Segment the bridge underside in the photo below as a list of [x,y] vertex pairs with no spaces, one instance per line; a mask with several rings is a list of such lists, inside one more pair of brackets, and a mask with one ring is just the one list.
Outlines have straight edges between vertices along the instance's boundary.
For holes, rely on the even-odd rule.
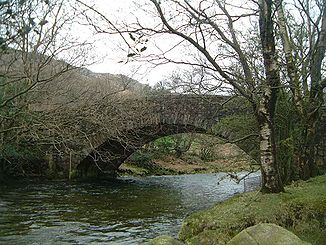
[[157,125],[152,125],[126,132],[120,132],[122,134],[109,139],[92,152],[77,165],[77,177],[81,178],[114,176],[120,165],[132,154],[146,144],[159,138],[170,135],[182,133],[205,133],[206,129],[190,125],[164,124]]

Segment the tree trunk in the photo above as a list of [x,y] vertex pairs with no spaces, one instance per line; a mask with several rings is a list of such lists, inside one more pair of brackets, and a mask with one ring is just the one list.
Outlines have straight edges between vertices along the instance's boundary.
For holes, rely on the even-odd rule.
[[262,45],[265,71],[266,79],[261,83],[262,95],[257,111],[257,118],[260,130],[260,149],[261,159],[262,181],[262,192],[273,193],[284,191],[283,184],[282,184],[276,159],[275,133],[274,128],[274,116],[277,99],[278,87],[280,83],[280,78],[278,64],[275,49],[274,29],[272,17],[272,0],[260,0],[259,3],[260,13],[259,18],[260,36]]
[[276,159],[276,153],[275,136],[273,118],[271,112],[270,114],[269,101],[272,100],[266,93],[262,102],[258,110],[257,117],[258,122],[259,126],[260,140],[260,155],[262,178],[262,192],[271,193],[276,193],[284,191],[283,185],[281,180],[279,171]]
[[316,124],[317,120],[311,124],[309,124],[305,125],[303,139],[303,143],[300,148],[298,154],[298,159],[299,173],[300,179],[301,179],[305,180],[315,176],[319,173],[318,167],[316,163],[316,155],[317,151],[316,138]]
[[[302,148],[300,160],[300,174],[303,179],[307,179],[314,176],[318,174],[318,168],[316,162],[316,151],[317,147],[316,142],[316,127],[321,117],[321,108],[324,102],[324,93],[323,91],[326,86],[324,82],[325,82],[325,78],[322,77],[322,67],[323,61],[325,57],[326,47],[326,11],[324,7],[321,17],[321,23],[319,35],[314,45],[314,49],[311,56],[310,72],[311,74],[311,87],[309,99],[309,102],[307,106],[307,112],[305,125],[304,138],[304,142]],[[325,5],[326,1],[324,0],[323,3]]]
[[293,49],[288,31],[286,18],[283,9],[282,0],[276,0],[278,18],[279,34],[281,38],[283,45],[283,49],[285,57],[287,73],[289,78],[290,87],[293,97],[293,102],[296,107],[297,111],[302,118],[304,112],[303,111],[303,87],[300,81],[299,76],[299,71],[296,65],[295,60],[293,56]]

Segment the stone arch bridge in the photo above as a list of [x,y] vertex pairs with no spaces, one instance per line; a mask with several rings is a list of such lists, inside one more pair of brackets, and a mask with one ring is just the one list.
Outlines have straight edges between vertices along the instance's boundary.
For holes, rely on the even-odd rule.
[[91,147],[85,147],[80,154],[74,157],[74,166],[78,178],[106,176],[114,174],[121,164],[133,153],[147,143],[161,137],[174,134],[192,132],[202,133],[206,132],[221,118],[227,114],[235,113],[237,109],[227,110],[223,108],[224,103],[230,98],[228,97],[210,95],[206,96],[185,95],[170,95],[153,96],[135,99],[125,99],[121,105],[119,113],[124,114],[123,119],[117,119],[117,128],[113,133],[100,132],[95,135],[89,140]]

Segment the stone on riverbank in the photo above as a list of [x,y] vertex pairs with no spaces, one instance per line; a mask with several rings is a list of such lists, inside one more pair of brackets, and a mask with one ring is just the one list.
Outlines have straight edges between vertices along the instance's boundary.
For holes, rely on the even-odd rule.
[[151,240],[147,243],[145,244],[148,245],[181,245],[185,244],[180,241],[174,238],[169,236],[163,235],[164,236],[160,236],[155,238]]
[[267,245],[271,244],[276,245],[290,244],[301,245],[306,245],[311,244],[301,240],[301,239],[291,232],[277,225],[270,223],[262,223],[257,225],[249,227],[241,232],[230,240],[226,245]]

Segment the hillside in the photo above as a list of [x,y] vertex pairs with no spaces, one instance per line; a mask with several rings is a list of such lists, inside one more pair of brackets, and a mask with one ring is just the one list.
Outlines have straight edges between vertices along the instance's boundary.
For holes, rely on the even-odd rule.
[[52,108],[59,105],[73,105],[93,102],[110,96],[119,95],[141,94],[151,89],[147,85],[142,84],[135,80],[124,75],[115,75],[107,73],[95,73],[85,68],[80,68],[67,63],[61,60],[57,60],[52,57],[48,57],[44,55],[24,54],[15,50],[10,50],[0,55],[0,76],[6,78],[14,87],[15,93],[19,93],[29,86],[32,86],[28,93],[29,99],[32,103],[34,109],[40,110]]

